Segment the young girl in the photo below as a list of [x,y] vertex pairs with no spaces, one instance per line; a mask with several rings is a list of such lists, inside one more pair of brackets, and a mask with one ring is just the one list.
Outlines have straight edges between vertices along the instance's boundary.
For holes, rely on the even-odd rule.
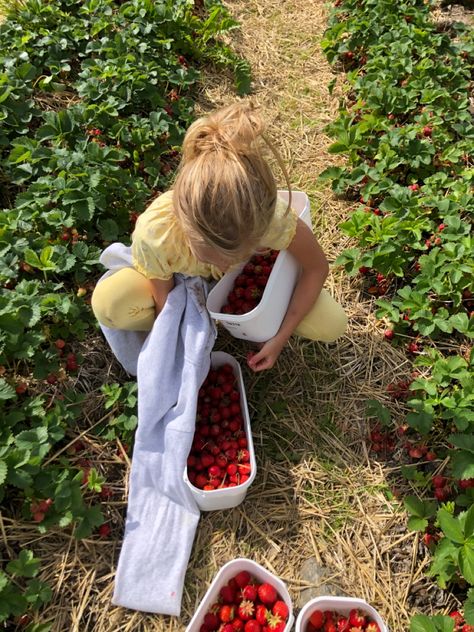
[[174,286],[173,273],[217,279],[232,266],[248,259],[259,249],[288,250],[300,263],[301,273],[284,319],[277,334],[265,343],[248,363],[255,372],[272,368],[292,333],[314,340],[332,342],[346,331],[347,318],[341,306],[322,288],[328,273],[328,262],[318,242],[310,229],[285,202],[278,198],[275,180],[262,151],[262,139],[265,143],[263,123],[255,109],[249,103],[239,103],[224,108],[194,122],[185,135],[182,158],[174,188],[160,196],[138,218],[132,240],[133,268],[123,268],[99,283],[92,296],[92,308],[99,322],[110,328],[144,331],[150,330],[156,316],[164,306],[168,294]]

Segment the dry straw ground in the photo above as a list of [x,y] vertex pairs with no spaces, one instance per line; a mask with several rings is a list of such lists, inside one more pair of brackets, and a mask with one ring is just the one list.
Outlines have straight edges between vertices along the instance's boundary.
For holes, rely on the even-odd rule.
[[[381,463],[368,454],[365,401],[372,397],[384,398],[385,385],[410,370],[404,355],[383,341],[383,325],[374,318],[372,300],[362,293],[359,284],[335,270],[327,284],[346,309],[351,321],[346,337],[331,346],[293,339],[273,372],[245,376],[252,416],[259,474],[244,503],[233,510],[202,515],[187,574],[181,619],[152,616],[111,606],[114,571],[120,547],[126,503],[128,464],[111,451],[103,451],[88,430],[103,416],[97,391],[104,381],[124,378],[99,336],[83,346],[86,361],[78,376],[77,388],[89,393],[87,410],[78,432],[84,433],[95,465],[112,483],[114,495],[105,512],[114,529],[110,540],[89,539],[78,542],[63,530],[41,536],[33,525],[1,521],[0,530],[6,548],[21,546],[32,548],[45,562],[43,576],[53,586],[54,598],[40,619],[54,621],[53,632],[183,631],[219,566],[237,556],[249,556],[280,576],[287,584],[296,605],[302,604],[307,587],[324,592],[328,587],[309,584],[300,571],[304,562],[312,557],[326,569],[326,580],[338,594],[363,596],[381,612],[394,632],[407,631],[410,611],[444,605],[440,593],[421,577],[427,562],[424,550],[414,535],[406,532],[404,513],[388,492],[398,475],[397,463]],[[317,175],[335,159],[325,151],[330,141],[322,129],[335,117],[342,83],[331,98],[326,88],[333,75],[319,47],[328,16],[323,0],[234,0],[228,6],[243,26],[232,41],[251,63],[254,74],[254,99],[263,106],[274,140],[286,160],[294,188],[306,191],[311,199],[314,228],[331,262],[348,243],[336,227],[350,209],[349,203],[337,201],[328,189],[317,183]],[[218,74],[208,77],[199,100],[202,112],[236,99],[230,80]],[[245,345],[222,334],[217,345],[243,359]],[[395,417],[401,412],[391,404]]]

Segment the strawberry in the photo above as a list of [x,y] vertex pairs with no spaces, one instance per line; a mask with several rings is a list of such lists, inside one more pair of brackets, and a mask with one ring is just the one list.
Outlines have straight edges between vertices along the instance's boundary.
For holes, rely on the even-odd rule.
[[234,607],[229,605],[224,605],[220,607],[218,615],[221,622],[225,623],[229,623],[230,622],[234,619],[234,615],[235,611]]
[[235,591],[229,585],[225,585],[220,589],[219,593],[221,598],[224,603],[230,604],[234,602],[235,598]]
[[432,477],[432,483],[435,488],[439,488],[445,486],[447,480],[444,476],[440,475],[436,475]]
[[323,626],[325,621],[325,617],[323,612],[319,610],[314,610],[310,617],[310,621],[313,626],[317,629],[321,629]]
[[280,600],[279,600],[274,603],[272,610],[272,613],[277,616],[281,617],[281,619],[285,620],[287,619],[289,614],[289,610],[288,607],[284,601]]
[[277,592],[271,584],[267,583],[262,583],[258,588],[258,596],[262,602],[264,604],[268,606],[272,606],[278,598]]
[[[257,599],[257,586],[253,584],[248,584],[242,588],[242,595],[245,600],[254,601]],[[237,469],[235,465],[234,467]]]
[[269,613],[268,618],[268,623],[267,628],[268,632],[284,632],[286,625],[285,621],[278,616]]
[[350,625],[356,627],[360,627],[362,628],[366,623],[366,617],[357,609],[352,609],[349,614],[349,621]]
[[474,632],[474,625],[466,624],[465,623],[461,629],[461,632]]
[[204,617],[204,624],[208,630],[212,632],[212,631],[217,630],[218,626],[219,628],[220,623],[219,619],[216,613],[212,612],[208,612]]
[[251,619],[245,623],[245,627],[244,628],[245,632],[261,632],[261,625],[255,619]]
[[394,331],[390,329],[389,329],[384,332],[384,336],[386,340],[392,340],[394,337]]
[[255,604],[251,601],[247,600],[243,600],[240,604],[238,608],[238,615],[241,620],[247,621],[253,618],[255,613]]
[[445,487],[441,488],[436,488],[434,492],[434,495],[437,500],[441,502],[445,501],[449,498],[450,494],[450,492],[449,488]]
[[256,608],[256,612],[255,616],[256,620],[263,626],[266,625],[269,613],[269,612],[265,606],[261,604],[259,604]]
[[327,621],[324,628],[324,632],[337,632],[337,628],[335,623],[333,622],[335,621]]
[[431,127],[429,126],[425,126],[422,131],[423,135],[423,136],[427,137],[431,137],[432,135],[432,131],[433,131]]
[[111,531],[111,529],[110,525],[106,524],[104,524],[100,526],[98,530],[99,535],[104,538],[109,536]]
[[231,623],[234,632],[243,632],[244,628],[244,622],[242,621],[238,618],[237,618],[232,621],[232,625]]
[[366,632],[380,632],[380,628],[377,623],[373,622],[370,622],[365,629]]
[[349,620],[343,617],[338,620],[337,625],[337,632],[348,632],[349,630]]
[[469,478],[471,479],[462,479],[458,481],[458,486],[463,490],[474,488],[474,478]]
[[456,626],[462,625],[464,621],[464,617],[462,615],[459,611],[452,611],[448,616],[453,619],[454,622]]

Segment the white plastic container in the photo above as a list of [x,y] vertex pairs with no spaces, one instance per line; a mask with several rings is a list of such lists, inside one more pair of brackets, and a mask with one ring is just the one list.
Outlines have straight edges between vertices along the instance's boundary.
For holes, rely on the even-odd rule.
[[240,391],[240,401],[241,411],[244,422],[244,429],[248,444],[247,448],[249,452],[251,469],[248,480],[244,483],[235,487],[225,488],[220,488],[210,491],[204,491],[194,486],[189,480],[187,474],[187,468],[184,472],[184,480],[190,489],[200,509],[204,511],[209,511],[226,509],[238,506],[244,499],[249,488],[256,476],[256,462],[245,390],[241,369],[237,360],[232,355],[219,351],[211,353],[211,368],[217,368],[225,364],[230,364],[233,368],[237,381],[238,390]]
[[[233,287],[234,281],[244,268],[245,263],[234,270],[224,275],[209,293],[207,301],[207,307],[212,318],[219,321],[234,337],[257,342],[265,342],[276,334],[286,313],[299,273],[300,267],[294,257],[287,251],[281,251],[276,260],[259,304],[251,311],[242,315],[225,314],[220,311]],[[307,225],[311,227],[310,205],[308,197],[304,192],[293,191],[291,204],[293,208]],[[287,201],[289,196],[288,191],[279,191],[278,196]]]
[[328,610],[337,612],[347,617],[352,609],[359,609],[368,615],[374,621],[378,624],[381,632],[388,632],[388,629],[384,621],[375,609],[362,599],[356,598],[329,596],[323,596],[312,599],[303,607],[298,616],[296,622],[295,632],[305,632],[307,624],[312,613],[316,610]]
[[288,620],[284,632],[289,632],[293,625],[294,619],[291,599],[285,583],[262,566],[251,560],[246,558],[238,558],[225,564],[220,570],[215,577],[186,629],[186,632],[198,632],[201,626],[205,615],[213,604],[218,601],[219,591],[227,582],[239,572],[244,570],[248,572],[260,582],[267,582],[274,586],[280,597],[287,605],[289,612]]

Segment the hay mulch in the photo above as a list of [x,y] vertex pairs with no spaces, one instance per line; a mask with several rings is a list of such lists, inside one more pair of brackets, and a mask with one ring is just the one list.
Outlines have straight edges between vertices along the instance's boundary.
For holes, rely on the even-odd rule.
[[[327,285],[346,309],[351,321],[346,336],[335,344],[328,345],[293,339],[283,353],[276,369],[256,376],[244,369],[257,457],[258,474],[244,503],[232,510],[202,515],[188,568],[181,619],[135,613],[111,605],[114,573],[123,533],[129,460],[117,453],[115,445],[105,449],[89,430],[104,416],[99,392],[100,384],[124,378],[99,335],[82,349],[87,360],[77,378],[77,388],[88,393],[88,404],[78,434],[83,432],[93,464],[105,476],[114,493],[103,509],[113,529],[110,539],[91,538],[77,542],[68,532],[59,530],[40,535],[34,525],[4,521],[0,525],[6,551],[28,546],[44,561],[42,576],[53,588],[53,600],[40,617],[53,622],[53,632],[183,631],[218,568],[236,556],[249,556],[281,577],[287,583],[296,607],[300,607],[311,591],[363,596],[381,612],[393,632],[407,631],[409,616],[418,609],[425,612],[454,605],[423,576],[429,556],[415,534],[406,532],[404,511],[391,493],[391,485],[400,483],[399,465],[375,460],[369,451],[365,401],[370,398],[385,399],[385,385],[406,375],[410,368],[405,356],[382,340],[383,324],[375,320],[372,299],[364,294],[359,283],[335,270]],[[323,0],[234,0],[228,7],[243,25],[232,42],[252,64],[255,88],[254,99],[261,104],[270,123],[272,137],[286,161],[294,188],[306,191],[311,198],[314,229],[331,261],[349,244],[337,227],[350,209],[349,203],[336,200],[328,188],[317,183],[317,175],[336,160],[326,151],[330,141],[323,129],[335,116],[343,88],[340,77],[333,97],[328,94],[327,85],[334,77],[319,47],[328,18]],[[202,112],[235,100],[231,79],[210,73],[198,101]],[[236,355],[244,363],[246,345],[221,333],[216,346]],[[324,570],[324,580],[309,582],[302,570],[309,559]],[[398,405],[386,401],[396,419],[402,412]]]

